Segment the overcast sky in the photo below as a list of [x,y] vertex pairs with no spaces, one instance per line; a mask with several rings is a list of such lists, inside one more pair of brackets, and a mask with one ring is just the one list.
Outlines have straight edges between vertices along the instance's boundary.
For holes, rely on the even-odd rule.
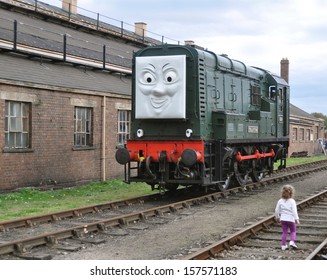
[[[112,19],[116,19],[117,26],[120,26],[120,21],[132,25],[136,22],[147,22],[148,36],[161,40],[161,36],[175,40],[170,42],[174,43],[192,40],[199,45],[218,54],[227,54],[230,58],[239,60],[250,66],[256,66],[280,74],[280,60],[287,57],[290,62],[291,103],[309,113],[318,112],[327,115],[327,1],[323,0],[201,0],[197,1],[183,0],[77,0],[77,5],[84,9],[78,9],[78,12],[96,18],[97,13]],[[61,0],[41,0],[46,3],[61,7]]]

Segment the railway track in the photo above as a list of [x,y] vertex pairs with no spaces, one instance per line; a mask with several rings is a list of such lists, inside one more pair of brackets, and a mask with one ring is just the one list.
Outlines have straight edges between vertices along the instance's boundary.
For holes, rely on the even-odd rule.
[[[235,188],[222,193],[218,192],[210,193],[197,197],[193,197],[176,201],[167,204],[167,200],[159,200],[156,195],[148,196],[128,201],[121,201],[89,207],[85,210],[84,208],[75,209],[68,211],[41,216],[4,222],[0,224],[2,231],[0,235],[0,258],[5,259],[13,257],[18,258],[47,259],[52,258],[53,251],[60,250],[70,251],[71,250],[77,250],[84,246],[83,244],[97,244],[105,242],[108,236],[119,235],[124,235],[125,228],[143,229],[149,226],[149,223],[165,223],[167,216],[180,212],[193,206],[214,201],[223,199],[231,195],[239,195],[247,191],[259,191],[264,187],[272,183],[278,182],[309,174],[313,172],[327,169],[321,162],[317,165],[312,164],[299,167],[290,169],[289,172],[281,172],[262,182],[248,185],[244,187]],[[44,253],[45,249],[37,250],[41,247],[45,246],[49,249],[49,253]]]
[[282,233],[280,225],[275,220],[274,214],[259,221],[224,238],[183,258],[189,260],[193,259],[202,260],[208,259],[227,260],[240,260],[244,259],[249,260],[265,259],[278,260],[299,260],[304,259],[308,260],[319,259],[324,259],[320,256],[327,253],[327,186],[325,190],[298,203],[299,214],[301,223],[297,230],[297,240],[298,250],[290,249],[285,251],[281,251],[281,235]]
[[[0,232],[4,232],[10,230],[25,227],[31,227],[39,224],[57,222],[64,219],[69,219],[91,214],[107,211],[111,211],[120,208],[128,207],[132,205],[141,205],[145,203],[161,200],[168,197],[158,193],[156,194],[148,195],[124,200],[112,201],[105,203],[76,208],[57,212],[40,215],[9,220],[0,222]],[[263,180],[262,182],[258,183],[249,184],[245,187],[239,187],[228,190],[223,194],[217,194],[218,197],[225,196],[239,192],[242,192],[246,189],[251,189],[274,182],[308,174],[308,173],[318,171],[324,169],[327,164],[327,160],[322,160],[322,161],[292,166],[280,171],[276,170],[272,176]],[[178,189],[174,196],[177,198],[185,193],[185,189]],[[199,195],[202,195],[191,190],[194,196]],[[296,171],[300,169],[300,172]]]

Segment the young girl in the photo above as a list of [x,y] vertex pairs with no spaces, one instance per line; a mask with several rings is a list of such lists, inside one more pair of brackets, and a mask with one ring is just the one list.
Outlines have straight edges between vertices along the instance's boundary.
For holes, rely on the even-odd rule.
[[284,185],[281,190],[281,199],[277,203],[275,210],[275,216],[278,222],[280,222],[283,230],[282,237],[282,250],[286,250],[287,246],[286,242],[288,233],[288,229],[290,229],[290,242],[289,244],[291,248],[298,249],[295,243],[296,237],[296,224],[299,224],[299,220],[296,203],[293,198],[294,194],[294,187],[291,185]]

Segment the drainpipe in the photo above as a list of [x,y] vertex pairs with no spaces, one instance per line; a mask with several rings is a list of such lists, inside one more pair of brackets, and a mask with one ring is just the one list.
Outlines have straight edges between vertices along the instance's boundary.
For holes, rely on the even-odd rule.
[[106,96],[103,96],[102,111],[102,141],[101,160],[101,180],[104,181],[106,180],[106,142],[106,128],[105,130],[106,124]]

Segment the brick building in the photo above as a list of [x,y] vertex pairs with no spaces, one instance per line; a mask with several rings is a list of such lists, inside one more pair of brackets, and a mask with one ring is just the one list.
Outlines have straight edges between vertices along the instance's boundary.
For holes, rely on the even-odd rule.
[[314,117],[310,114],[291,104],[290,111],[290,135],[289,156],[297,157],[298,156],[306,156],[321,155],[323,151],[321,145],[318,140],[324,137],[324,120]]
[[0,191],[13,189],[26,186],[73,185],[119,177],[123,171],[121,165],[117,164],[114,157],[117,145],[124,144],[129,131],[131,80],[131,59],[134,52],[141,48],[158,42],[145,36],[144,23],[136,24],[133,32],[76,14],[76,1],[72,1],[69,7],[58,8],[40,2],[30,1],[0,1]]
[[[306,156],[321,155],[322,151],[322,147],[318,140],[324,137],[324,120],[315,117],[292,104],[290,104],[290,138],[288,156]],[[282,59],[280,65],[281,65],[280,72],[280,76],[284,78],[285,81],[289,83],[289,63],[288,59]]]

